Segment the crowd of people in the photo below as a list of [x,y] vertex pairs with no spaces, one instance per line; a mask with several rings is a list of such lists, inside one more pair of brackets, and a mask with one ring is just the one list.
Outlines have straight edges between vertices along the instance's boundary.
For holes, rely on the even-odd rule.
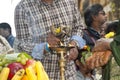
[[[9,24],[5,23],[1,23],[0,26],[0,35],[1,35],[6,38],[6,39],[13,48],[14,44],[15,44],[15,46],[19,52],[26,52],[30,55],[35,59],[41,61],[48,75],[50,80],[60,80],[59,62],[58,64],[58,62],[60,58],[60,56],[51,52],[48,46],[57,46],[61,43],[60,42],[61,39],[53,34],[52,33],[50,28],[54,25],[56,29],[57,28],[64,25],[65,26],[69,27],[71,31],[70,30],[71,35],[69,36],[65,36],[64,39],[64,44],[70,45],[69,44],[75,46],[69,50],[69,55],[67,55],[66,60],[65,72],[64,77],[65,75],[65,80],[95,80],[95,74],[96,76],[95,69],[91,70],[90,75],[92,76],[85,76],[81,71],[81,70],[76,69],[76,58],[77,60],[79,54],[81,54],[79,50],[84,48],[85,44],[86,45],[90,46],[91,51],[95,52],[100,51],[111,50],[114,57],[119,66],[120,64],[120,55],[119,53],[120,49],[119,43],[120,45],[120,37],[119,35],[120,31],[119,26],[120,28],[120,22],[117,21],[116,23],[112,22],[111,24],[105,26],[112,26],[111,28],[107,27],[105,27],[104,31],[102,26],[106,23],[107,19],[107,16],[101,4],[95,4],[89,7],[85,10],[84,11],[84,15],[82,18],[79,10],[75,0],[21,0],[15,9],[15,20],[16,37],[14,37],[11,33],[11,28]],[[115,35],[112,39],[108,39],[104,38],[105,33],[112,32],[110,31],[115,31]],[[102,78],[105,80],[109,80],[109,78]],[[78,68],[81,69],[83,68]]]

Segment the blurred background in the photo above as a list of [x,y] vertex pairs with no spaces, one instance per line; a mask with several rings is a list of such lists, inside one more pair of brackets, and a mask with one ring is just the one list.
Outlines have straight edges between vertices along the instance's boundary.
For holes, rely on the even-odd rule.
[[108,16],[108,20],[112,20],[119,19],[120,17],[120,0],[76,0],[76,1],[78,4],[78,6],[81,12],[82,13],[85,9],[86,8],[91,5],[97,3],[99,3],[103,5],[104,9]]
[[18,3],[20,0],[0,0],[0,23],[5,22],[9,23],[10,24],[12,28],[12,32],[14,36],[16,36],[14,24],[14,11],[15,7]]

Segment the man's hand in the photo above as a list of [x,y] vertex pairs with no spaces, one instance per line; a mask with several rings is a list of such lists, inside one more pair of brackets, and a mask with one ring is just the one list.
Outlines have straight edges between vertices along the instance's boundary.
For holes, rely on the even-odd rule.
[[75,60],[78,56],[78,52],[77,45],[75,41],[71,41],[70,44],[74,46],[74,48],[70,49],[68,57],[69,60]]
[[92,51],[95,52],[101,51],[110,50],[110,43],[114,40],[112,39],[108,39],[102,38],[98,40],[97,40],[94,47]]
[[93,55],[87,58],[86,63],[86,64],[90,70],[92,70],[96,68],[101,67],[107,64],[110,59],[112,54],[111,51],[107,50],[106,51],[94,52],[93,51]]
[[92,77],[91,70],[87,68],[90,66],[86,66],[88,65],[82,63],[78,60],[75,61],[75,62],[77,66],[78,66],[80,71],[83,75],[83,76],[88,77]]
[[48,44],[52,47],[58,46],[59,42],[60,44],[60,39],[59,39],[55,36],[53,34],[49,33],[47,37],[47,40]]

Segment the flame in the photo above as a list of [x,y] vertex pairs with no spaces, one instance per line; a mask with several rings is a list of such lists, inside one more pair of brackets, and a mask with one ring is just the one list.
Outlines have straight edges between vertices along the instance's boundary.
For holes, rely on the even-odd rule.
[[63,46],[65,45],[60,41],[60,45]]

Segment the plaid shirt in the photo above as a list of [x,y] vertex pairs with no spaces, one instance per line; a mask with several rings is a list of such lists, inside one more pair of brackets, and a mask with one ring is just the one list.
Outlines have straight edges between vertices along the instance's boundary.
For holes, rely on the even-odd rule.
[[[48,4],[39,0],[23,0],[16,6],[15,13],[15,23],[16,33],[16,37],[19,41],[19,44],[17,44],[17,48],[21,51],[25,51],[31,54],[33,49],[34,48],[36,44],[37,45],[41,43],[46,42],[46,37],[47,35],[50,31],[50,26],[52,26],[54,24],[56,27],[62,24],[67,26],[72,27],[72,32],[71,30],[72,35],[76,35],[81,36],[82,32],[83,27],[84,29],[81,19],[80,12],[79,12],[75,3],[75,0],[53,0],[53,2],[52,4]],[[53,54],[48,56],[47,56],[42,60],[44,67],[48,74],[51,80],[58,80],[60,79],[59,66],[58,64],[59,56],[55,55],[57,54]],[[76,80],[75,70],[75,66],[73,61],[68,62],[70,63],[66,63],[65,74],[65,80]],[[69,39],[68,37],[67,39]]]

